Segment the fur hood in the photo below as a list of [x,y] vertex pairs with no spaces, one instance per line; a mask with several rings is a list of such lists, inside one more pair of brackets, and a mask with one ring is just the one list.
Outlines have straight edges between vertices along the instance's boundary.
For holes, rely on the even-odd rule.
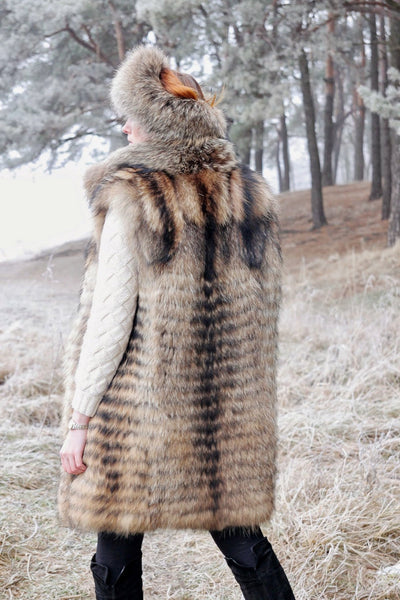
[[118,70],[112,82],[111,89],[111,99],[114,109],[120,118],[130,118],[142,124],[149,133],[159,140],[185,140],[189,142],[203,138],[224,138],[226,131],[226,122],[222,112],[204,100],[185,99],[179,98],[166,91],[160,80],[161,71],[165,68],[169,68],[168,58],[159,49],[152,47],[139,46],[128,53]]

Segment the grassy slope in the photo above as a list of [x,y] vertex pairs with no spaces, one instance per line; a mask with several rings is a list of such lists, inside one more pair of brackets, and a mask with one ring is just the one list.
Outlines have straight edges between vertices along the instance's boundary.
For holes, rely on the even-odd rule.
[[[326,189],[326,211],[330,225],[321,232],[310,232],[308,191],[282,196],[282,240],[285,258],[284,303],[281,322],[281,353],[279,377],[280,473],[275,517],[264,529],[286,569],[299,600],[392,600],[400,598],[400,574],[379,571],[400,561],[400,526],[398,517],[400,490],[400,418],[399,414],[400,350],[397,333],[400,327],[400,247],[385,249],[385,225],[379,221],[379,204],[367,202],[368,190],[365,183]],[[0,597],[39,600],[93,598],[88,563],[94,547],[94,537],[58,528],[55,510],[59,441],[57,425],[61,398],[60,357],[77,298],[82,262],[82,246],[73,243],[61,253],[26,262],[0,265],[0,402],[2,418],[0,422],[2,476],[0,483]],[[144,542],[145,597],[149,598],[237,600],[241,597],[228,570],[207,533],[171,532],[148,534]]]

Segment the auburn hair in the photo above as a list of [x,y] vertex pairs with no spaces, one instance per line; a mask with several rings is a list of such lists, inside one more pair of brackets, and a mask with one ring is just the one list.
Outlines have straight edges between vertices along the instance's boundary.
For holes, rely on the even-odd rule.
[[162,68],[160,75],[160,79],[165,89],[176,97],[197,100],[204,100],[208,102],[214,107],[215,102],[215,96],[211,99],[206,99],[200,86],[196,80],[190,75],[185,73],[181,73],[168,68]]

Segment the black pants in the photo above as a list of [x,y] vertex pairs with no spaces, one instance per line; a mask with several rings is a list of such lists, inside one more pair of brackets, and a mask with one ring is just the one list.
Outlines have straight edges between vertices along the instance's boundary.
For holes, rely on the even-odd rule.
[[[102,532],[98,534],[98,541],[96,555],[96,562],[100,564],[108,567],[109,577],[109,583],[112,584],[117,578],[123,567],[135,559],[140,559],[142,554],[141,549],[143,538],[143,534],[137,534],[124,537]],[[250,549],[264,537],[260,528],[246,529],[238,527],[225,529],[221,531],[210,531],[211,536],[224,556],[234,560],[244,566],[252,567],[256,567],[256,558]]]

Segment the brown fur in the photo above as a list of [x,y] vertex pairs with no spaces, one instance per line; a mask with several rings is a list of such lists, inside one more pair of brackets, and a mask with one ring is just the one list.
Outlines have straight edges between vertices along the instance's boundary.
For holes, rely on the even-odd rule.
[[106,211],[117,202],[129,215],[139,278],[136,314],[128,346],[115,375],[90,424],[84,458],[88,470],[76,477],[63,473],[58,497],[62,523],[87,530],[104,530],[125,534],[161,528],[190,528],[221,529],[228,526],[253,526],[266,521],[273,511],[276,449],[275,412],[276,390],[275,379],[281,263],[275,202],[262,178],[236,162],[230,143],[216,137],[178,144],[160,140],[116,151],[103,163],[90,169],[86,177],[86,189],[94,220],[94,233],[88,254],[79,312],[69,341],[65,359],[66,385],[64,422],[70,414],[76,366],[90,308],[97,267],[97,250]]
[[[167,57],[157,48],[139,46],[128,54],[118,70],[111,87],[111,100],[117,114],[124,118],[130,118],[141,123],[149,133],[159,140],[179,140],[194,141],[200,139],[224,137],[226,123],[222,112],[218,108],[213,107],[204,100],[184,99],[175,97],[164,88],[160,78],[163,70],[169,66]],[[162,111],[163,119],[158,118]]]

